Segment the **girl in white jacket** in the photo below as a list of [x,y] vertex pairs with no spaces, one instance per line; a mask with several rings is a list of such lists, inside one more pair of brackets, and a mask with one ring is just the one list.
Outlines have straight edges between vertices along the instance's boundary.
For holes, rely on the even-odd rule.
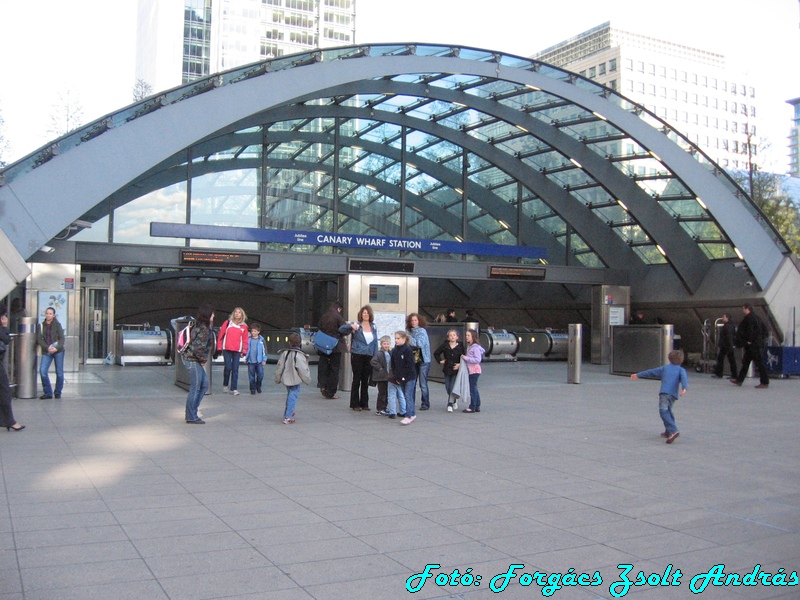
[[288,336],[289,347],[281,352],[276,368],[275,377],[275,382],[284,384],[288,389],[283,424],[295,424],[295,410],[299,395],[300,383],[311,384],[307,355],[301,349],[302,340],[298,333],[293,333]]

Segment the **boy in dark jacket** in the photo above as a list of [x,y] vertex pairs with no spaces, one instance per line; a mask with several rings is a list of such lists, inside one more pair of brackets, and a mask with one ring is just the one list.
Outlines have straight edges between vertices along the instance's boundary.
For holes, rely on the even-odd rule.
[[383,335],[380,339],[380,347],[370,361],[372,369],[372,381],[376,383],[378,390],[378,397],[376,403],[376,414],[382,416],[391,416],[387,410],[388,404],[388,381],[390,373],[390,358],[391,338]]

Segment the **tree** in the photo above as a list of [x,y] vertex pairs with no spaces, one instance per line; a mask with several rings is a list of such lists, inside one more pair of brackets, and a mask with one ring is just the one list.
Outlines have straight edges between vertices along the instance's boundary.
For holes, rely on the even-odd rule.
[[83,124],[83,109],[76,95],[69,90],[58,94],[57,100],[52,106],[52,112],[50,118],[50,127],[46,132],[54,137],[60,137],[73,130],[79,127]]
[[153,94],[153,88],[149,83],[142,79],[137,79],[135,84],[132,90],[132,98],[134,102],[140,101]]
[[5,123],[1,112],[0,115],[0,168],[5,167],[7,163],[6,159],[8,155],[10,149],[10,145],[5,135]]
[[762,211],[781,235],[794,253],[800,253],[800,209],[783,190],[783,182],[784,176],[759,170],[758,168],[752,168],[747,171],[735,171],[730,174],[733,178],[743,189],[747,191],[754,202]]

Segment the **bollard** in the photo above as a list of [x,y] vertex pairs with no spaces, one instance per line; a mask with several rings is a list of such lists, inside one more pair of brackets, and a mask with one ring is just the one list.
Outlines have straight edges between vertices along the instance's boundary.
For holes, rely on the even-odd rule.
[[568,383],[573,384],[580,384],[580,376],[582,360],[582,324],[569,324],[568,329],[569,333],[568,352]]
[[14,350],[16,393],[16,397],[22,399],[37,398],[37,356],[36,327],[37,323],[35,317],[20,317],[18,325],[18,331],[14,341]]

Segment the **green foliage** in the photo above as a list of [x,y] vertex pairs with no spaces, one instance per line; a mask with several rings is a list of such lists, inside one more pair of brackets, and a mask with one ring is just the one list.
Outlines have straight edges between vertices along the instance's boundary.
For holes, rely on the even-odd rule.
[[751,177],[748,172],[738,171],[730,174],[743,189],[749,193],[754,202],[771,222],[795,254],[800,253],[800,208],[788,195],[783,192],[783,176],[758,170],[754,170]]

